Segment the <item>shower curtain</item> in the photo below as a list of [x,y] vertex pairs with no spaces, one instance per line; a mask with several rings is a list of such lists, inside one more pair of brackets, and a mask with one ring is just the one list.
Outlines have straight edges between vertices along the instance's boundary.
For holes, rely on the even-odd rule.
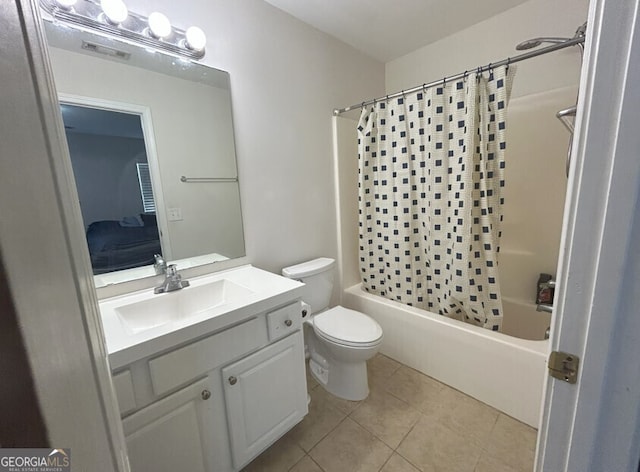
[[502,66],[485,73],[470,73],[463,78],[387,101],[381,101],[363,109],[358,126],[359,150],[359,254],[363,288],[368,292],[497,331],[501,330],[502,308],[497,266],[501,229],[503,200],[506,109],[515,68]]

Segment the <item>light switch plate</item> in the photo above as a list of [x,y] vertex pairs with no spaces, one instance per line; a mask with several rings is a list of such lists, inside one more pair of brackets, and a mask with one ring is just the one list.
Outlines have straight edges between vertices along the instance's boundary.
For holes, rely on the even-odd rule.
[[167,213],[168,211],[168,220],[171,221],[179,221],[183,220],[181,209],[182,208],[168,208]]

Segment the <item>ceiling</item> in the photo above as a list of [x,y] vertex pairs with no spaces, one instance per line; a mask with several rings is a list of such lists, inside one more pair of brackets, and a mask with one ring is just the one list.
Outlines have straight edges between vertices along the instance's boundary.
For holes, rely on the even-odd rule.
[[498,14],[528,0],[264,0],[269,3],[308,24],[348,44],[374,58],[385,63]]

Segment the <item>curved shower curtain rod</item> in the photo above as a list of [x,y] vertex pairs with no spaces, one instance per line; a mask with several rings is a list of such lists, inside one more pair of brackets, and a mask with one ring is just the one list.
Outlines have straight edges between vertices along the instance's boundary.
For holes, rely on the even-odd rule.
[[402,96],[408,93],[416,92],[420,90],[425,89],[467,76],[470,73],[479,73],[504,65],[508,65],[538,56],[576,45],[584,44],[585,36],[576,36],[565,41],[512,57],[493,63],[473,69],[435,81],[427,83],[405,90],[356,104],[340,109],[334,109],[333,114],[336,116],[349,111],[367,106],[383,100],[386,100]]

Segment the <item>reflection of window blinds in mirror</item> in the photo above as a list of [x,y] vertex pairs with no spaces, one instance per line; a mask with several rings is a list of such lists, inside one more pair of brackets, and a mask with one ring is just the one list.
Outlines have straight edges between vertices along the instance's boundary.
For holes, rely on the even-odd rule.
[[149,213],[155,213],[156,209],[153,193],[148,163],[136,163],[138,177],[143,204],[144,212]]

